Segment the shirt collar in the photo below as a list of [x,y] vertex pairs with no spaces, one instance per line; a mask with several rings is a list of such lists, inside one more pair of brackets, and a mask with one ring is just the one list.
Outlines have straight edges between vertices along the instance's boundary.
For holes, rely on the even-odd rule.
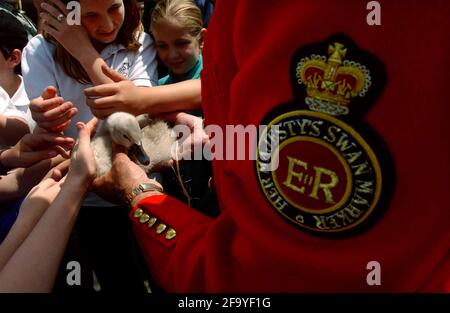
[[122,50],[126,50],[126,48],[123,44],[113,43],[107,46],[101,51],[100,55],[103,59],[107,59],[113,55],[118,53],[118,52]]
[[14,94],[11,99],[11,102],[16,106],[28,106],[29,104],[28,98],[25,90],[22,76],[19,75],[20,81],[21,79],[21,85],[20,83],[19,87]]
[[186,80],[193,79],[193,78],[198,71],[202,69],[202,55],[200,54],[197,62],[191,70],[181,76],[176,76],[172,74],[174,73],[169,72],[169,80],[174,83],[179,82]]

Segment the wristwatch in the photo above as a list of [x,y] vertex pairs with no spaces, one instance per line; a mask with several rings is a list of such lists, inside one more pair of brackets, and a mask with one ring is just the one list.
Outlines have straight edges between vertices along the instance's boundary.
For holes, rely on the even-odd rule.
[[126,196],[126,200],[131,207],[132,200],[138,195],[144,192],[151,191],[157,191],[161,193],[163,192],[163,188],[160,186],[154,183],[150,182],[145,182],[147,183],[142,183],[140,184],[135,188]]

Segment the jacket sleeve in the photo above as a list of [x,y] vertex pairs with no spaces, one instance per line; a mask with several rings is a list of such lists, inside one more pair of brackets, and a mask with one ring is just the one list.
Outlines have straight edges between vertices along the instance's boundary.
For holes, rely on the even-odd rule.
[[[303,1],[281,1],[275,6],[268,1],[218,1],[207,35],[202,76],[202,100],[206,124],[222,127],[232,124],[261,126],[286,112],[306,110],[304,94],[296,94],[291,85],[298,65],[293,61],[299,50],[318,55],[314,47],[337,32],[343,32],[362,49],[377,57],[386,69],[387,81],[385,88],[365,116],[345,118],[345,122],[374,131],[360,136],[378,135],[392,156],[394,171],[388,166],[383,169],[396,174],[395,180],[388,175],[383,178],[386,185],[397,182],[390,201],[381,202],[372,224],[359,233],[325,237],[302,228],[303,219],[296,220],[284,214],[277,205],[283,197],[297,205],[293,212],[303,213],[301,205],[318,200],[299,191],[290,198],[281,194],[282,187],[276,188],[259,177],[253,160],[213,159],[214,181],[220,205],[221,216],[212,220],[168,196],[156,196],[144,199],[130,212],[136,233],[151,272],[165,291],[273,292],[408,292],[420,290],[445,291],[449,289],[450,275],[449,257],[450,235],[448,224],[450,213],[446,196],[449,189],[449,145],[442,135],[450,133],[447,119],[449,108],[443,100],[448,73],[449,47],[444,27],[437,28],[433,25],[448,25],[449,2],[435,0],[433,6],[411,5],[406,12],[403,4],[395,2],[383,3],[383,23],[381,27],[367,25],[365,3],[355,0],[342,2],[325,0]],[[382,269],[382,284],[369,284],[371,262],[376,260]],[[274,172],[281,186],[290,169],[286,159]],[[312,150],[310,159],[328,165],[329,160],[318,150]],[[405,49],[418,40],[424,49]],[[303,151],[292,149],[285,152],[301,158]],[[286,136],[298,140],[303,131]],[[374,75],[371,82],[383,80],[382,76]],[[429,22],[416,24],[418,16]],[[348,207],[336,206],[336,214]],[[323,226],[317,215],[317,225]],[[401,15],[403,24],[397,23]]]
[[205,233],[214,221],[168,195],[159,195],[142,199],[130,212],[130,217],[132,221],[135,234],[150,271],[160,286],[168,291],[181,291],[187,288],[191,290],[204,290],[204,283],[201,279],[204,265],[204,251],[200,251],[206,243]]

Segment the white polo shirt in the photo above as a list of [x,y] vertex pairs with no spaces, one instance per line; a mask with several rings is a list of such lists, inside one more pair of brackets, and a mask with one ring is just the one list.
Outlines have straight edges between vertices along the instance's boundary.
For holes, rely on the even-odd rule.
[[[31,114],[27,115],[27,111],[29,102],[26,93],[24,92],[23,81],[21,77],[21,83],[19,87],[13,96],[14,97],[10,97],[8,93],[0,86],[0,115],[10,118],[21,118],[26,120],[31,130],[31,124],[35,123],[32,119]],[[0,149],[3,149],[9,147],[6,145],[0,144]]]
[[[76,123],[79,121],[87,122],[94,117],[87,104],[83,91],[87,88],[93,86],[90,84],[84,85],[67,75],[61,67],[55,61],[53,56],[55,51],[55,46],[51,43],[44,39],[43,35],[37,35],[29,41],[22,54],[22,74],[24,79],[25,89],[29,98],[32,99],[39,97],[44,89],[49,86],[53,86],[57,88],[59,96],[63,97],[67,101],[71,101],[78,110],[78,114],[72,119],[72,122],[65,135],[75,138],[77,137]],[[100,55],[110,67],[125,76],[137,86],[156,86],[158,82],[156,52],[152,38],[147,34],[143,33],[139,39],[141,46],[138,50],[133,52],[129,51],[121,44],[111,44],[104,48]],[[98,197],[90,194],[83,205],[96,206],[111,206],[111,204],[102,200]]]
[[31,117],[31,113],[28,117],[27,113],[29,102],[29,100],[25,91],[24,86],[23,80],[21,76],[18,77],[21,79],[21,84],[12,97],[9,97],[8,93],[0,86],[0,114],[10,117],[17,117],[24,118],[30,125],[30,122],[34,122]]

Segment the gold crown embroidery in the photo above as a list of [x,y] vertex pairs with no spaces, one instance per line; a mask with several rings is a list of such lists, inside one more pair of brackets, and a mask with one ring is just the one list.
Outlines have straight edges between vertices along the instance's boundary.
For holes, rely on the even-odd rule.
[[324,56],[314,54],[309,57],[305,57],[301,59],[297,66],[296,75],[299,84],[305,84],[307,95],[305,101],[311,110],[322,112],[335,116],[340,115],[344,115],[349,113],[348,105],[353,97],[364,97],[371,85],[371,80],[370,71],[364,66],[354,61],[344,60],[347,53],[347,49],[342,43],[336,43],[329,45],[328,52],[328,59]]

